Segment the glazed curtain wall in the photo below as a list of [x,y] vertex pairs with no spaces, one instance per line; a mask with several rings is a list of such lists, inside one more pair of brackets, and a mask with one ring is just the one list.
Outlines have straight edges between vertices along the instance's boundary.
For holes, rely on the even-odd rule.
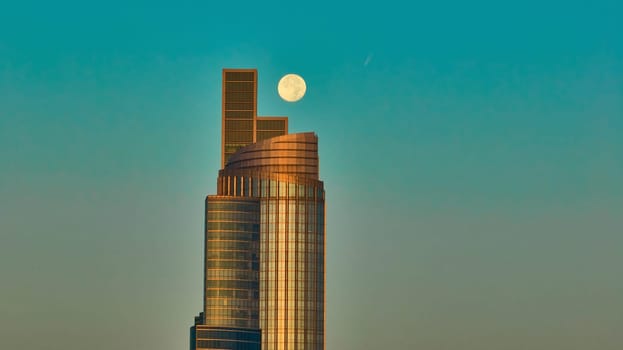
[[241,198],[209,196],[206,200],[205,273],[205,290],[204,301],[205,325],[219,327],[231,327],[253,329],[259,329],[259,263],[260,205],[258,200]]
[[[324,339],[324,294],[325,272],[324,191],[320,181],[273,174],[272,178],[256,178],[248,176],[224,176],[219,179],[219,193],[239,198],[258,198],[260,202],[260,269],[259,275],[260,301],[260,328],[262,332],[262,349],[323,349]],[[304,183],[280,181],[279,178],[286,180],[300,180]]]
[[196,338],[196,345],[193,349],[191,345],[191,350],[208,350],[217,349],[240,350],[261,350],[260,342],[261,334],[259,330],[254,330],[227,328],[218,328],[201,325],[197,325],[193,327],[194,334],[190,336]]

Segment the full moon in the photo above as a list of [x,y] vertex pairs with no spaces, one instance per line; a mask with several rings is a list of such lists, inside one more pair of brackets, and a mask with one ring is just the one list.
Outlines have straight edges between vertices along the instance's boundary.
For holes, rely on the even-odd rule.
[[287,74],[281,78],[278,84],[278,93],[282,99],[288,102],[295,102],[300,100],[305,94],[306,90],[306,86],[305,82],[302,77],[296,74]]

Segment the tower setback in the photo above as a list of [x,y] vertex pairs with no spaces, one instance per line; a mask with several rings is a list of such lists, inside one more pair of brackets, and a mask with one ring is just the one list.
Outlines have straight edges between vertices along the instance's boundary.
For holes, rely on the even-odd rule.
[[217,195],[206,197],[204,289],[204,307],[191,330],[191,349],[324,349],[325,281],[325,195],[323,182],[319,180],[318,139],[314,133],[288,134],[288,121],[286,117],[257,117],[257,70],[223,69],[223,123],[222,164],[217,183]]

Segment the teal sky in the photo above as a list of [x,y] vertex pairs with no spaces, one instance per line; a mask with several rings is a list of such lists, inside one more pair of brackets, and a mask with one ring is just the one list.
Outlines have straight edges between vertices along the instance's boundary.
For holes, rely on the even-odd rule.
[[[231,5],[179,1],[168,3],[10,2],[0,5],[0,349],[187,349],[188,329],[201,306],[203,197],[215,192],[220,152],[221,68],[250,67],[259,70],[259,115],[289,115],[290,132],[316,131],[320,144],[321,174],[327,194],[327,349],[527,350],[620,350],[623,346],[623,50],[623,4],[619,1],[489,1],[412,3],[393,1],[238,2]],[[289,105],[277,96],[276,83],[287,72],[304,76],[308,89],[302,101]]]

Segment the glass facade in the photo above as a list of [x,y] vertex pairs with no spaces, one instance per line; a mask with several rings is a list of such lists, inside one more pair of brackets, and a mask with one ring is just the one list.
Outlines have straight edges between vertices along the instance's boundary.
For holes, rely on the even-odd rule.
[[[262,349],[324,349],[325,273],[324,189],[321,181],[317,180],[318,174],[316,139],[314,134],[294,134],[275,138],[243,148],[231,158],[227,166],[220,173],[218,184],[219,195],[241,198],[258,198],[260,205],[260,271],[259,275],[260,301],[260,327],[262,334]],[[273,162],[275,152],[283,155],[279,162]],[[307,171],[313,172],[308,176]]]
[[254,142],[255,130],[257,87],[257,71],[252,69],[242,69],[238,70],[223,70],[223,92],[222,115],[223,122],[222,131],[222,165],[224,165],[228,158],[239,149]]
[[255,330],[228,328],[211,327],[201,325],[197,325],[192,328],[191,334],[191,338],[194,338],[197,347],[193,349],[204,349],[208,350],[217,349],[240,350],[261,350],[261,334],[259,330]]
[[[263,333],[263,349],[323,349],[324,329],[324,204],[323,198],[311,197],[301,197],[296,183],[276,182],[267,182],[268,186],[276,186],[275,196],[261,199],[260,257],[260,327]],[[302,186],[302,192],[306,194],[307,186]]]
[[259,262],[260,204],[258,200],[252,198],[207,196],[206,201],[205,224],[204,309],[191,331],[191,349],[224,349],[259,350],[261,334],[259,328]]
[[287,117],[256,117],[257,74],[256,70],[226,69],[223,73],[222,168],[219,172],[216,195],[206,197],[205,226],[204,307],[191,330],[191,349],[260,349],[271,350],[324,349],[325,323],[325,195],[323,182],[319,180],[318,139],[314,133],[287,134],[288,122]]
[[259,293],[259,259],[260,211],[259,201],[247,198],[208,196],[206,200],[205,255],[205,294],[204,303],[205,325],[219,327],[230,327],[252,329],[259,329],[259,311],[258,307]]
[[224,167],[230,157],[242,148],[256,142],[278,136],[286,135],[288,131],[288,117],[257,117],[257,69],[224,69],[222,80],[222,135],[221,158],[221,167]]
[[258,142],[270,138],[287,134],[288,126],[288,119],[285,117],[258,117],[256,121],[256,142]]
[[195,338],[196,345],[196,349],[204,349],[209,350],[216,349],[239,350],[260,350],[261,334],[259,330],[255,330],[228,328],[223,328],[204,326],[200,325],[193,327],[193,334],[190,336]]
[[259,202],[259,243],[260,257],[259,280],[259,326],[262,332],[262,349],[323,349],[324,341],[324,284],[325,280],[324,259],[325,249],[324,214],[324,191],[320,182],[299,183],[262,178],[239,176],[224,176],[219,179],[222,194],[236,198],[257,198]]

